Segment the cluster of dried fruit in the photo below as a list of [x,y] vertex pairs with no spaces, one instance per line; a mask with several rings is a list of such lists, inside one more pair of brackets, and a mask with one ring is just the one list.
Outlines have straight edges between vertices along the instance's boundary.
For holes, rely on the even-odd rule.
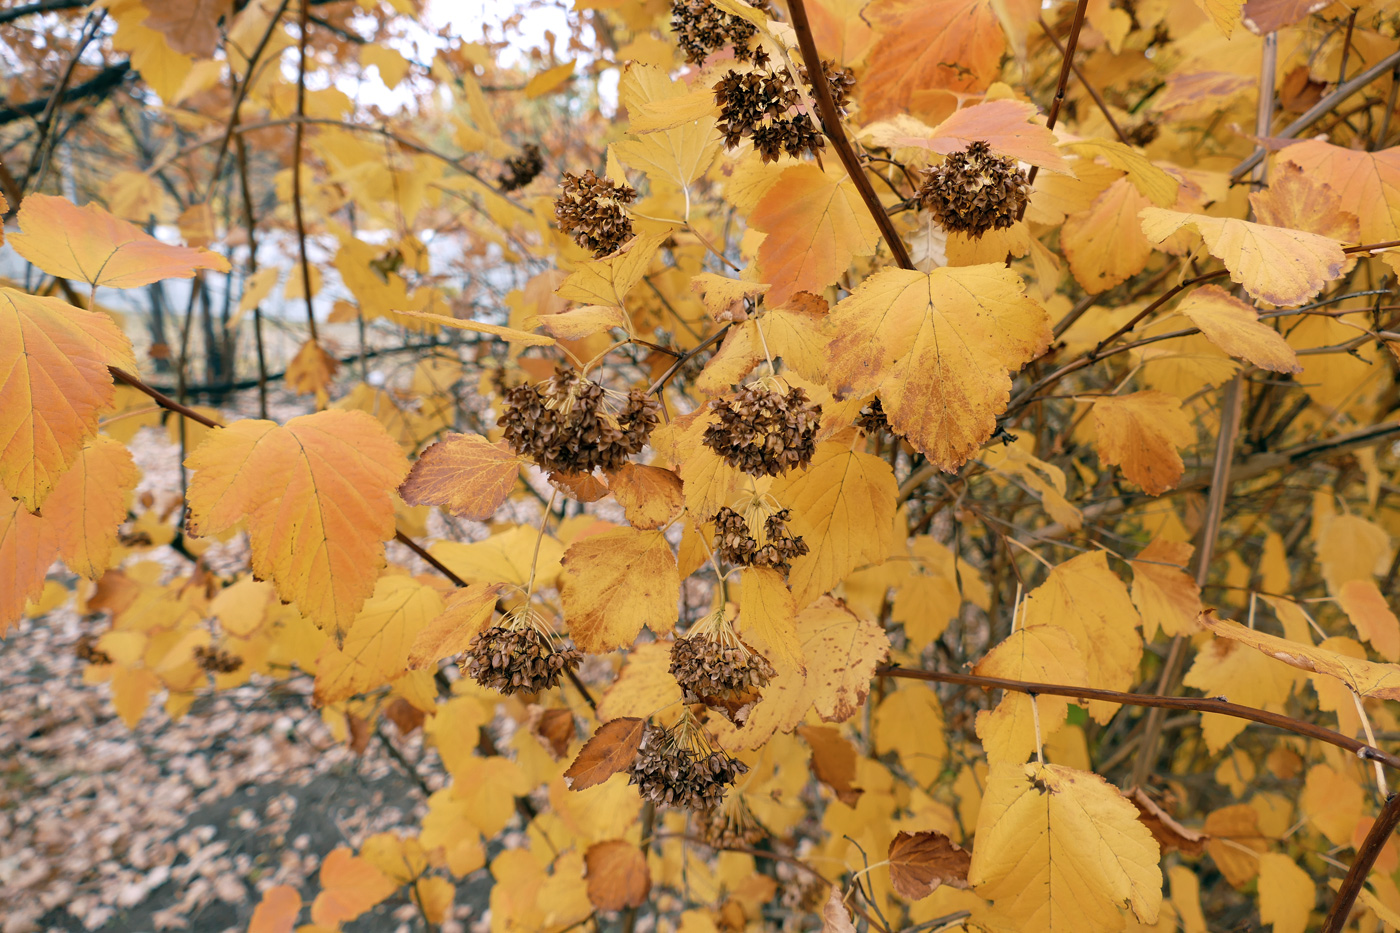
[[710,410],[718,414],[718,421],[705,429],[703,443],[735,468],[754,476],[774,476],[795,468],[806,468],[815,452],[815,439],[821,415],[821,406],[809,403],[804,389],[793,387],[784,395],[757,382],[741,389],[733,399],[716,398],[709,403]]
[[701,838],[710,846],[717,849],[728,849],[742,847],[752,847],[770,834],[757,819],[741,793],[726,798],[721,805],[701,815],[699,825]]
[[[712,53],[728,46],[732,48],[735,60],[748,61],[755,55],[750,43],[757,34],[756,27],[740,17],[725,13],[707,0],[673,0],[671,27],[679,46],[685,53],[687,61],[692,64],[701,64]],[[749,5],[770,15],[774,12],[769,0],[748,0]]]
[[507,695],[519,692],[536,693],[555,687],[562,677],[578,666],[582,656],[577,649],[560,647],[544,621],[533,609],[521,608],[507,615],[501,624],[484,630],[476,636],[458,666],[463,673],[482,685]]
[[716,533],[715,542],[716,555],[730,565],[774,568],[785,573],[790,570],[792,560],[808,553],[810,549],[801,535],[792,535],[786,526],[791,511],[785,508],[765,514],[761,509],[750,509],[747,516],[727,507],[722,507],[713,518]]
[[688,635],[676,639],[671,650],[669,671],[681,686],[685,702],[698,702],[722,712],[735,724],[742,726],[753,706],[761,697],[761,690],[776,674],[767,659],[740,640],[722,610],[717,610],[692,627]]
[[739,775],[747,772],[747,765],[710,746],[697,721],[687,709],[672,729],[648,723],[638,752],[629,770],[629,784],[636,785],[640,795],[658,805],[679,807],[699,811],[709,811],[719,805]]
[[542,153],[538,145],[530,142],[523,146],[521,155],[511,157],[505,160],[505,171],[498,175],[498,183],[503,192],[512,192],[525,187],[541,173],[544,167]]
[[214,648],[206,646],[199,646],[194,649],[193,656],[196,663],[203,671],[216,674],[227,674],[238,670],[244,662],[241,657],[223,648]]
[[[538,385],[522,384],[504,392],[504,408],[499,420],[506,441],[516,453],[529,458],[548,471],[585,474],[595,469],[614,470],[642,450],[659,419],[660,406],[656,399],[641,390],[631,390],[626,396],[608,391],[597,383],[580,378],[574,371],[559,369],[552,378]],[[622,403],[618,411],[611,411],[610,394]]]
[[949,154],[941,164],[927,170],[916,196],[922,208],[931,212],[935,220],[948,232],[960,232],[978,239],[989,230],[1010,227],[1022,213],[1029,198],[1029,187],[1026,176],[1014,159],[994,154],[986,142],[976,140],[964,150]]
[[[783,68],[778,70],[728,71],[713,87],[716,102],[721,111],[717,127],[723,135],[726,148],[734,149],[746,138],[752,138],[754,146],[765,162],[774,161],[784,152],[795,158],[809,152],[815,155],[826,145],[810,114],[799,110],[802,99],[790,70]],[[824,77],[839,111],[843,113],[855,80],[850,72],[829,61],[823,61]],[[811,87],[806,69],[799,66],[800,79]]]
[[635,200],[637,192],[632,187],[599,177],[590,168],[581,175],[565,172],[562,193],[555,202],[555,215],[563,232],[571,236],[578,245],[591,251],[597,257],[605,256],[616,250],[633,237],[631,220],[622,206]]
[[866,406],[860,412],[855,422],[856,426],[867,435],[873,436],[883,433],[893,433],[888,421],[880,399],[876,397]]
[[97,646],[97,638],[90,634],[82,634],[73,645],[73,651],[76,658],[88,664],[103,665],[112,664],[112,659],[108,654]]

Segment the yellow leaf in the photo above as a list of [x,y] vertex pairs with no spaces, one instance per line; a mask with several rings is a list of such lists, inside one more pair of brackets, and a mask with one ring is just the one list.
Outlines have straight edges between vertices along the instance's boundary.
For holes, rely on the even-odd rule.
[[421,907],[426,921],[430,924],[439,925],[448,917],[455,899],[456,887],[449,879],[433,876],[418,879],[414,884],[414,901]]
[[529,333],[522,330],[437,314],[403,309],[394,309],[390,316],[405,317],[413,321],[419,321],[449,328],[493,335],[512,342],[516,342],[529,346],[553,346],[556,342],[553,337]]
[[711,167],[721,142],[711,122],[697,122],[614,142],[610,148],[624,164],[644,172],[654,184],[664,182],[686,190]]
[[1291,306],[1301,304],[1316,295],[1327,282],[1340,276],[1347,261],[1341,244],[1330,238],[1311,233],[1232,219],[1146,207],[1140,213],[1143,233],[1153,242],[1160,243],[1186,225],[1194,226],[1212,255],[1221,260],[1229,270],[1232,281],[1242,284],[1246,292],[1256,299],[1278,306]]
[[927,274],[908,270],[884,270],[871,276],[832,309],[829,382],[838,397],[879,393],[891,426],[943,470],[951,472],[967,461],[993,432],[997,416],[1003,411],[1011,393],[1008,371],[1018,369],[1049,346],[1049,317],[1039,304],[1025,296],[1023,280],[1000,264],[953,268],[938,268]]
[[674,128],[698,122],[712,128],[718,116],[718,109],[712,89],[703,82],[696,82],[694,89],[688,89],[684,83],[673,80],[667,68],[633,64],[625,67],[618,89],[619,98],[628,111],[630,132],[645,133]]
[[1200,617],[1200,623],[1216,635],[1244,643],[1269,656],[1299,669],[1336,678],[1362,696],[1400,700],[1400,666],[1373,662],[1341,654],[1322,647],[1289,640],[1247,628],[1233,621],[1217,619],[1212,610],[1205,610]]
[[725,277],[712,273],[700,273],[691,278],[691,290],[699,296],[711,318],[717,322],[745,320],[745,299],[757,299],[769,290],[769,285]]
[[127,337],[109,316],[81,310],[57,299],[30,295],[0,286],[0,454],[0,487],[33,512],[40,508],[61,476],[75,463],[87,439],[98,433],[98,413],[112,404],[115,392],[107,366],[115,365],[133,372],[137,369]]
[[789,526],[793,534],[802,535],[810,550],[793,561],[788,580],[798,607],[806,606],[861,565],[881,563],[891,551],[896,488],[892,471],[883,460],[838,442],[820,443],[807,471],[791,472],[774,482],[770,493],[792,513]]
[[842,173],[828,174],[813,164],[803,163],[788,167],[757,204],[748,220],[752,229],[767,234],[758,252],[759,276],[771,286],[766,298],[768,305],[781,308],[795,292],[803,291],[818,293],[838,280],[847,270],[854,258],[873,254],[878,244],[878,229],[852,181]]
[[1316,903],[1316,887],[1311,877],[1293,858],[1281,853],[1266,853],[1261,855],[1258,887],[1260,903],[1260,921],[1273,925],[1273,933],[1305,933],[1309,925],[1309,920]]
[[249,532],[252,570],[259,578],[272,580],[283,600],[296,602],[306,618],[342,637],[371,592],[385,560],[382,543],[394,535],[394,490],[409,470],[401,450],[375,418],[359,411],[325,411],[292,419],[283,427],[268,421],[242,420],[215,431],[185,461],[191,471],[188,528],[196,536],[220,535],[243,525]]
[[[1039,625],[1020,628],[995,647],[974,666],[977,675],[1032,682],[1089,686],[1091,682],[1083,656],[1069,632],[1053,626]],[[1035,715],[1038,711],[1042,741],[1064,726],[1069,706],[1068,698],[1041,695],[1034,697],[1007,691],[993,710],[977,713],[976,729],[991,764],[1023,764],[1036,747]],[[1033,713],[1032,703],[1038,704]]]
[[1193,578],[1184,572],[1194,550],[1190,544],[1156,539],[1140,552],[1133,562],[1132,601],[1142,615],[1144,639],[1150,641],[1159,629],[1171,636],[1193,634],[1196,630],[1195,622],[1201,611],[1200,592]]
[[566,63],[550,68],[533,76],[527,84],[525,90],[525,96],[530,99],[535,99],[554,91],[572,78],[577,61],[570,61]]
[[1032,103],[1012,99],[982,101],[956,111],[935,128],[930,128],[914,118],[903,114],[865,127],[860,134],[875,145],[888,148],[913,147],[945,155],[964,149],[973,141],[985,141],[995,152],[1055,172],[1070,173],[1069,164],[1055,146],[1054,134],[1042,123],[1033,122],[1038,112]]
[[658,467],[628,463],[609,476],[609,489],[624,509],[627,519],[634,527],[642,529],[659,529],[675,518],[684,505],[682,482],[675,472]]
[[409,884],[424,873],[428,866],[426,855],[419,840],[414,837],[406,837],[393,832],[381,832],[368,837],[361,846],[360,855],[376,867],[387,877],[399,885]]
[[242,315],[246,314],[262,303],[270,294],[278,279],[281,270],[275,267],[268,267],[257,271],[245,279],[243,285],[243,291],[238,304],[235,320],[241,319]]
[[1155,165],[1143,154],[1123,143],[1099,138],[1066,143],[1063,147],[1085,158],[1101,157],[1110,165],[1127,173],[1127,179],[1143,196],[1159,207],[1167,207],[1176,203],[1180,184],[1173,176]]
[[408,667],[419,670],[432,668],[441,660],[461,653],[467,649],[475,637],[488,626],[493,616],[498,598],[505,588],[504,584],[490,584],[473,583],[451,594],[439,614],[419,630],[415,635],[407,656]]
[[586,305],[599,305],[625,307],[625,297],[646,273],[661,244],[669,237],[669,233],[651,234],[642,232],[628,242],[620,251],[607,257],[580,263],[555,292],[560,298]]
[[1353,844],[1353,833],[1364,812],[1365,804],[1365,791],[1354,775],[1337,771],[1327,764],[1318,764],[1309,769],[1302,795],[1299,799],[1299,809],[1325,838],[1335,846],[1345,847]]
[[663,533],[629,528],[618,528],[575,541],[564,554],[560,588],[570,635],[579,648],[590,653],[602,653],[630,645],[645,625],[659,635],[670,631],[677,621],[680,580],[674,555]]
[[288,386],[299,395],[316,395],[318,407],[324,407],[328,399],[328,389],[332,379],[339,366],[339,361],[324,350],[316,340],[311,339],[306,341],[288,365],[285,376]]
[[1176,487],[1185,469],[1177,449],[1195,442],[1195,429],[1183,411],[1179,399],[1157,390],[1148,390],[1119,396],[1097,397],[1092,400],[1099,455],[1104,464],[1121,466],[1126,477],[1154,496]]
[[364,66],[375,66],[381,79],[388,88],[394,89],[407,75],[411,66],[400,52],[386,45],[376,42],[367,42],[359,47],[359,61]]
[[943,709],[930,685],[911,680],[884,698],[875,711],[873,725],[874,744],[879,753],[897,752],[901,763],[919,786],[927,787],[933,784],[943,772],[948,756]]
[[1296,373],[1302,369],[1296,354],[1280,333],[1260,322],[1254,308],[1235,298],[1219,286],[1205,285],[1192,292],[1176,309],[1188,318],[1217,346],[1226,352],[1246,360],[1261,368],[1277,372]]
[[[878,624],[857,618],[838,601],[823,597],[797,615],[797,624],[807,665],[807,687],[812,691],[812,702],[823,721],[844,721],[850,718],[865,701],[875,669],[888,655],[890,645],[888,637]],[[763,707],[761,702],[754,712]]]
[[323,861],[320,873],[321,891],[312,903],[311,916],[314,923],[330,926],[353,920],[393,894],[398,886],[368,861],[354,855],[349,847],[340,847],[328,854]]
[[1098,294],[1122,283],[1143,270],[1153,251],[1152,244],[1143,233],[1138,216],[1139,211],[1150,205],[1151,201],[1124,178],[1118,178],[1095,197],[1086,209],[1069,214],[1061,229],[1060,243],[1074,278],[1088,292]]
[[399,490],[405,502],[411,505],[436,505],[457,517],[479,521],[490,519],[516,486],[522,461],[502,443],[492,443],[480,435],[450,433],[423,451]]
[[597,717],[604,722],[623,717],[647,718],[668,706],[681,701],[681,690],[674,676],[669,673],[671,643],[658,641],[640,645],[628,652],[626,661],[617,680],[609,687],[599,704]]
[[316,701],[323,705],[366,692],[394,680],[408,669],[410,649],[416,637],[443,609],[442,599],[434,589],[406,576],[381,576],[373,593],[354,620],[341,645],[327,644],[317,662],[315,690]]
[[516,812],[513,797],[528,795],[533,788],[524,772],[517,763],[509,759],[497,756],[487,758],[472,756],[466,758],[453,773],[453,782],[449,790],[450,795],[464,803],[472,821],[487,838],[494,837],[503,831]]
[[[1214,640],[1201,647],[1182,681],[1184,685],[1200,690],[1208,696],[1223,696],[1233,702],[1262,709],[1281,711],[1296,678],[1288,669],[1272,663],[1263,655],[1228,640]],[[1219,751],[1245,730],[1248,724],[1245,720],[1213,714],[1202,714],[1202,733],[1208,748],[1213,752]]]
[[44,517],[55,528],[61,557],[70,570],[95,581],[109,568],[118,529],[126,519],[130,496],[141,475],[126,447],[111,438],[97,436],[89,441],[70,470],[61,477],[43,513]]
[[1342,585],[1338,594],[1339,603],[1361,637],[1369,643],[1383,657],[1391,662],[1400,661],[1400,622],[1375,583],[1368,579],[1348,580]]
[[[1142,623],[1121,579],[1109,569],[1105,555],[1101,552],[1090,552],[1056,566],[1043,584],[1030,594],[1024,610],[1024,626],[1053,625],[1069,631],[1086,663],[1091,683],[1098,687],[1116,690],[1129,690],[1136,680],[1138,665],[1142,655],[1142,643],[1137,628]],[[1088,709],[1096,720],[1105,723],[1118,711],[1116,706],[1098,701],[1089,703]]]
[[44,518],[30,513],[16,500],[0,496],[0,636],[4,635],[10,625],[23,616],[26,601],[38,597],[43,590],[47,571],[58,555],[59,548],[57,530]]
[[764,654],[775,667],[794,667],[806,669],[801,646],[796,627],[796,611],[793,598],[779,571],[766,568],[750,568],[743,571],[740,594],[739,625],[743,637]]
[[534,563],[534,579],[540,587],[553,586],[559,575],[563,546],[555,537],[546,534],[541,541],[537,528],[525,525],[519,525],[499,532],[484,540],[467,544],[448,541],[435,542],[429,551],[468,583],[504,583],[525,586],[531,577],[532,559],[536,557],[536,546],[538,541],[538,556]]
[[994,766],[981,807],[969,880],[978,894],[994,901],[997,914],[1016,929],[1082,933],[1121,930],[1120,907],[1128,907],[1141,922],[1155,922],[1160,907],[1162,883],[1157,842],[1138,818],[1138,810],[1113,787],[1096,775],[1054,765]]
[[114,288],[135,288],[169,278],[191,278],[199,268],[227,272],[231,269],[226,258],[207,250],[167,245],[92,203],[80,208],[64,198],[33,193],[23,200],[17,219],[22,232],[10,236],[8,241],[18,254],[48,274]]
[[554,337],[570,340],[579,340],[616,327],[630,333],[630,322],[625,311],[618,307],[605,305],[590,305],[563,312],[538,316],[538,325],[543,327]]

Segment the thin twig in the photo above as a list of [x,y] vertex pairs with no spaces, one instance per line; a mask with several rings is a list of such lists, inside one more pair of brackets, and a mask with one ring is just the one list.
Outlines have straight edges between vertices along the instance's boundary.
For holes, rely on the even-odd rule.
[[1037,21],[1044,33],[1063,57],[1063,61],[1069,62],[1073,72],[1094,101],[1121,143],[1128,146],[1133,145],[1111,113],[1107,103],[1095,86],[1088,80],[1072,57],[1065,54],[1065,48],[1042,18],[1037,17]]
[[1385,805],[1365,838],[1351,866],[1342,882],[1337,895],[1324,921],[1322,933],[1341,933],[1345,926],[1352,908],[1372,867],[1400,820],[1400,793],[1392,793],[1387,797]]
[[312,341],[318,341],[317,327],[313,307],[310,270],[307,251],[302,192],[303,148],[305,104],[306,49],[308,28],[309,0],[301,0],[300,7],[298,48],[299,54],[297,84],[296,115],[292,165],[292,191],[295,225],[299,248],[301,276],[306,304],[309,334]]

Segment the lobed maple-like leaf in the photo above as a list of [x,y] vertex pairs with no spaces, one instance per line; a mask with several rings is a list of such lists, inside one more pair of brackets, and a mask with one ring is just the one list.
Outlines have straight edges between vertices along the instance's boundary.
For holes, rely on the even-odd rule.
[[325,350],[316,339],[308,339],[289,362],[285,374],[285,380],[288,386],[298,394],[316,396],[318,407],[324,407],[328,399],[328,390],[334,376],[340,365],[339,361]]
[[1342,584],[1337,594],[1338,602],[1361,637],[1370,644],[1384,658],[1393,662],[1400,661],[1400,621],[1391,609],[1376,583],[1369,579],[1352,579]]
[[449,595],[441,612],[417,632],[408,653],[408,666],[412,669],[422,670],[432,668],[441,660],[467,651],[475,637],[489,625],[501,593],[507,588],[505,584],[491,584],[471,583]]
[[1025,294],[1022,279],[999,263],[920,272],[890,268],[873,274],[830,311],[829,384],[837,396],[879,394],[891,426],[941,469],[951,472],[964,464],[991,435],[1010,395],[1009,371],[1018,369],[1049,347],[1050,322],[1044,308]]
[[31,513],[42,506],[61,476],[72,466],[88,438],[97,433],[99,412],[113,404],[114,390],[109,365],[133,371],[137,368],[128,339],[110,316],[81,310],[58,299],[30,295],[12,288],[0,287],[0,489],[19,500]]
[[641,281],[661,245],[669,238],[669,233],[654,234],[642,233],[633,238],[616,253],[603,258],[580,263],[556,290],[556,294],[561,298],[583,304],[625,307],[625,298],[634,286]]
[[566,785],[572,790],[581,791],[602,783],[615,774],[629,767],[635,758],[645,731],[646,719],[633,717],[618,717],[601,725],[583,747],[563,776]]
[[[1053,624],[1020,627],[974,665],[974,674],[1030,682],[1089,686],[1091,682],[1084,657],[1070,632]],[[1062,728],[1069,712],[1068,698],[1043,695],[1034,697],[1007,691],[994,709],[977,713],[976,729],[989,761],[995,763],[1021,764],[1036,748],[1038,715],[1039,737],[1042,741]]]
[[673,519],[685,505],[681,479],[672,470],[628,462],[609,476],[609,489],[623,508],[628,521],[633,527],[646,530],[661,528]]
[[645,854],[633,843],[620,839],[612,839],[590,845],[585,854],[585,863],[587,875],[587,893],[590,902],[599,910],[616,911],[645,904],[651,889],[651,879]]
[[1280,154],[1279,160],[1298,166],[1305,177],[1326,184],[1344,208],[1355,212],[1359,221],[1361,242],[1382,242],[1400,238],[1400,146],[1372,152],[1354,150],[1319,139],[1309,139],[1290,147]]
[[1189,446],[1195,439],[1195,432],[1191,422],[1182,410],[1180,400],[1156,389],[1116,396],[1093,398],[1093,410],[1099,456],[1105,464],[1120,465],[1126,477],[1153,496],[1176,487],[1185,469],[1177,448]]
[[387,575],[380,578],[373,593],[355,618],[341,644],[327,643],[317,660],[314,695],[318,704],[325,705],[380,687],[403,675],[410,665],[410,654],[416,638],[442,610],[443,602],[437,591],[407,576]]
[[592,653],[603,653],[632,644],[644,625],[659,635],[671,630],[677,621],[680,580],[675,556],[662,532],[629,528],[618,528],[575,541],[564,554],[560,589],[570,636],[581,650]]
[[1151,924],[1157,919],[1163,889],[1158,846],[1150,831],[1138,821],[1136,808],[1100,776],[1057,765],[1003,765],[993,769],[979,812],[976,839],[968,880],[978,894],[993,901],[997,915],[1013,928],[1051,933],[1108,933],[1122,928],[1120,908],[1127,907],[1140,922]]
[[879,36],[860,86],[864,114],[869,120],[908,110],[918,91],[937,88],[959,91],[982,91],[1000,74],[1000,63],[1007,44],[992,0],[888,0],[863,11],[865,20],[876,24]]
[[823,721],[846,721],[864,704],[875,669],[888,655],[891,642],[881,626],[855,616],[839,602],[829,597],[822,597],[798,615],[798,630],[807,664],[807,687],[811,690],[812,704]]
[[[1282,161],[1273,167],[1267,189],[1250,193],[1250,202],[1257,221],[1267,225],[1285,227],[1315,233],[1348,243],[1361,243],[1361,228],[1358,214],[1346,209],[1337,191],[1320,177],[1321,171],[1308,172],[1292,161]],[[1374,212],[1375,205],[1367,205]]]
[[1263,369],[1287,373],[1297,373],[1303,370],[1297,354],[1279,332],[1259,321],[1257,311],[1218,286],[1205,285],[1194,290],[1175,309],[1192,321],[1212,343],[1234,356],[1244,359]]
[[1142,234],[1138,213],[1152,203],[1126,178],[1118,178],[1103,189],[1084,210],[1075,212],[1066,218],[1060,232],[1060,244],[1075,279],[1088,292],[1098,294],[1120,284],[1143,270],[1153,251],[1152,243]]
[[207,250],[166,244],[92,203],[80,208],[64,198],[33,193],[25,198],[16,219],[22,231],[9,237],[9,243],[19,255],[50,275],[118,289],[140,287],[168,278],[189,278],[202,269],[228,273],[230,266],[225,257]]
[[911,900],[923,899],[945,883],[958,888],[968,888],[967,878],[971,863],[971,855],[942,833],[931,831],[912,833],[900,831],[890,843],[887,855],[892,885],[899,896]]
[[398,885],[367,860],[354,854],[348,847],[340,847],[329,853],[323,860],[319,876],[321,889],[311,905],[311,916],[314,923],[326,926],[332,926],[354,920],[393,894]]
[[500,442],[492,443],[480,435],[449,433],[422,452],[399,490],[405,502],[411,505],[435,505],[460,518],[481,521],[489,520],[515,487],[523,460]]
[[18,500],[0,496],[0,637],[4,637],[10,625],[23,617],[26,602],[38,598],[43,590],[47,571],[59,554],[58,534],[52,523],[42,517],[29,513]]
[[1153,163],[1140,151],[1121,142],[1099,138],[1072,141],[1063,147],[1081,156],[1091,158],[1101,158],[1110,165],[1126,173],[1127,181],[1156,206],[1165,208],[1177,203],[1181,183],[1172,175]]
[[219,535],[244,526],[249,533],[252,569],[259,578],[272,580],[283,600],[296,602],[307,618],[342,639],[373,589],[384,560],[383,542],[395,535],[394,491],[409,470],[401,449],[375,418],[363,412],[331,410],[294,418],[283,427],[268,421],[245,419],[215,431],[185,460],[192,473],[188,492],[190,532],[198,536]]
[[618,678],[607,690],[599,704],[597,714],[600,721],[608,721],[621,717],[638,717],[645,719],[661,710],[682,702],[682,693],[676,678],[669,672],[671,641],[654,641],[637,645],[628,651],[625,663]]
[[750,568],[743,571],[739,610],[739,625],[743,638],[760,650],[775,667],[795,667],[805,670],[805,662],[796,626],[796,607],[794,598],[781,573],[770,568]]
[[1195,629],[1195,622],[1201,610],[1200,591],[1194,580],[1184,570],[1194,550],[1191,544],[1158,539],[1152,542],[1133,559],[1133,582],[1130,597],[1142,616],[1144,639],[1150,641],[1159,628],[1170,636],[1191,634]]

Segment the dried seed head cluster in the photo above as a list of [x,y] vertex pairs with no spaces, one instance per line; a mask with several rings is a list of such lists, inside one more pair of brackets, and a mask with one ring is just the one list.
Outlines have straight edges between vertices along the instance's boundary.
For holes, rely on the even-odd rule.
[[710,746],[697,722],[687,709],[672,730],[649,724],[644,734],[640,748],[629,770],[629,784],[637,785],[640,795],[656,804],[707,812],[720,804],[739,775],[747,772],[747,765]]
[[[757,34],[756,28],[744,19],[725,13],[707,0],[673,0],[671,27],[676,36],[678,46],[685,52],[688,63],[701,65],[708,55],[727,46],[732,47],[735,58],[740,61],[748,61],[754,57],[755,50],[750,47],[750,42]],[[773,9],[769,0],[748,0],[750,5],[772,15]]]
[[615,251],[633,236],[631,221],[622,206],[636,199],[636,191],[632,187],[599,177],[590,169],[580,175],[564,172],[563,192],[555,201],[555,215],[563,232],[572,236],[578,245],[593,252],[597,258]]
[[698,702],[724,713],[734,724],[742,726],[753,706],[761,697],[761,688],[768,684],[776,673],[768,660],[739,639],[722,610],[718,610],[694,626],[687,637],[676,638],[671,651],[669,671],[681,686],[685,702]]
[[701,838],[714,849],[726,849],[738,847],[751,847],[770,835],[766,828],[761,824],[745,801],[743,794],[735,794],[726,798],[720,806],[702,815],[699,821]]
[[867,435],[875,435],[883,433],[893,433],[889,424],[880,399],[877,397],[872,399],[871,403],[862,409],[855,422],[857,427]]
[[944,229],[978,238],[989,230],[1010,227],[1024,208],[1029,198],[1029,187],[1026,176],[1014,159],[994,154],[986,142],[976,140],[965,150],[949,154],[941,165],[926,170],[924,179],[916,195],[922,208],[929,211]]
[[537,693],[553,688],[565,674],[578,666],[582,656],[576,648],[560,648],[543,619],[532,609],[527,607],[513,611],[498,625],[479,632],[458,664],[464,675],[472,677],[477,683],[507,695],[519,692]]
[[227,674],[238,670],[243,665],[243,658],[225,649],[205,646],[199,646],[194,649],[193,657],[197,665],[205,672],[215,674]]
[[785,525],[790,517],[790,509],[780,509],[765,515],[760,508],[748,510],[743,514],[724,506],[714,517],[716,555],[727,563],[735,566],[768,567],[785,573],[790,570],[792,560],[808,553],[809,549],[801,535],[792,535]]
[[[795,158],[807,152],[815,154],[824,149],[825,141],[808,113],[797,111],[802,99],[790,71],[786,68],[777,70],[755,70],[741,74],[731,69],[713,87],[716,102],[721,111],[717,126],[724,138],[726,148],[733,149],[745,138],[752,138],[754,146],[765,162],[774,161],[784,152]],[[852,74],[829,62],[823,62],[824,75],[838,108],[843,112],[855,80]],[[802,80],[810,84],[804,67],[800,72]]]
[[526,143],[520,155],[508,158],[505,162],[505,171],[498,176],[498,184],[504,192],[516,191],[526,186],[540,174],[545,166],[540,148],[536,144]]
[[104,665],[113,663],[111,657],[104,651],[97,647],[97,638],[90,634],[84,634],[78,638],[73,647],[73,651],[76,658],[89,664]]
[[705,431],[703,443],[732,466],[753,476],[782,474],[795,467],[806,468],[815,452],[815,439],[821,415],[821,405],[810,404],[804,390],[791,387],[786,394],[767,388],[758,382],[745,387],[732,399],[716,398],[709,403],[710,409],[718,414],[719,420]]
[[[850,70],[840,67],[835,61],[823,59],[821,63],[824,77],[838,113],[843,116],[847,114],[847,105],[856,82],[855,76]],[[799,78],[810,88],[814,88],[805,64],[798,63]]]
[[[620,467],[629,458],[642,450],[659,419],[660,403],[642,390],[633,390],[625,396],[605,390],[600,384],[580,378],[575,372],[561,369],[550,379],[538,385],[524,384],[504,392],[504,408],[499,420],[506,441],[516,453],[529,458],[548,471],[588,473],[598,466],[609,471]],[[614,412],[613,400],[622,402]]]

